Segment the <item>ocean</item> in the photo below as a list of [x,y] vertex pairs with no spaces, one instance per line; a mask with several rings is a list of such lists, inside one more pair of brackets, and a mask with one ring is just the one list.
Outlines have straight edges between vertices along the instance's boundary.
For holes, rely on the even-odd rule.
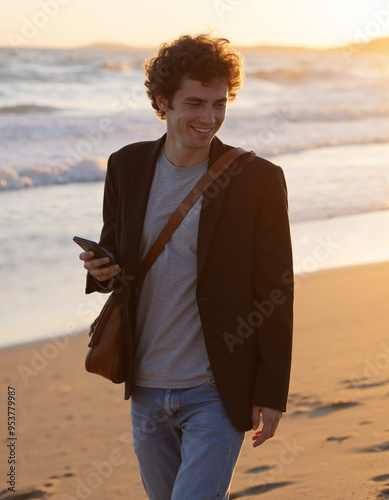
[[[78,259],[79,248],[71,241],[74,234],[98,241],[101,226],[101,205],[107,157],[113,152],[128,143],[157,138],[164,133],[165,125],[156,118],[144,91],[143,60],[154,53],[146,50],[36,49],[4,49],[0,50],[0,196],[1,226],[0,230],[2,287],[0,301],[0,347],[77,332],[87,327],[97,314],[106,296],[84,296],[85,274]],[[283,167],[287,179],[297,284],[311,273],[326,269],[387,260],[389,256],[389,70],[387,55],[327,53],[311,51],[259,52],[242,50],[246,63],[246,81],[236,101],[229,105],[227,120],[218,135],[224,142],[249,149]]]

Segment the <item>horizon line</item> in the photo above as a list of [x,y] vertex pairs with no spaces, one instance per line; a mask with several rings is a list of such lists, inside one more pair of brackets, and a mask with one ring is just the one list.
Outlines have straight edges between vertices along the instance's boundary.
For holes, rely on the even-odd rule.
[[[263,43],[243,45],[231,43],[232,48],[235,48],[239,50],[270,49],[280,50],[285,49],[289,50],[322,51],[338,50],[344,48],[357,45],[360,46],[365,46],[377,41],[385,41],[389,44],[389,36],[384,37],[372,38],[364,42],[351,42],[346,44],[322,46],[313,46],[302,44],[298,45],[294,44],[273,44]],[[0,46],[0,49],[7,49],[16,50],[20,49],[57,50],[75,50],[99,48],[101,50],[107,49],[126,50],[156,50],[162,44],[156,45],[131,45],[119,42],[106,42],[100,41],[98,42],[92,42],[81,45],[71,46],[59,46],[53,45],[44,46],[38,45],[15,47],[4,45]]]

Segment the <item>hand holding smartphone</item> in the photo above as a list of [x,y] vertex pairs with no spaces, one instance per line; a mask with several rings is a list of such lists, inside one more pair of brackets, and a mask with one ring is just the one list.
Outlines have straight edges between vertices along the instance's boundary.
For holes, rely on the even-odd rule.
[[83,238],[74,235],[73,240],[85,251],[93,251],[96,259],[99,258],[108,258],[111,260],[107,263],[99,267],[109,267],[117,264],[112,255],[100,245],[94,241]]

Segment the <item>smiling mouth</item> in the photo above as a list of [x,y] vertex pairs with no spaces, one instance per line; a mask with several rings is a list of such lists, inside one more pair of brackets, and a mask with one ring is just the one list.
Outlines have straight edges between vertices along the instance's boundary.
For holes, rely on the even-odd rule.
[[204,128],[196,127],[192,126],[192,128],[196,131],[201,133],[206,134],[210,132],[211,132],[212,128]]

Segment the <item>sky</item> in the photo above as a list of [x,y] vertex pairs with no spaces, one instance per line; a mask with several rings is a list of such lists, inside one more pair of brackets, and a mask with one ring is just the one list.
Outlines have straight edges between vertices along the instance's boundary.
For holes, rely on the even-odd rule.
[[308,47],[331,47],[389,36],[389,0],[26,0],[15,2],[0,0],[1,13],[0,28],[0,46],[23,47],[75,47],[98,43],[122,44],[139,47],[153,47],[187,33],[192,34],[208,32],[228,38],[234,45],[296,45]]

